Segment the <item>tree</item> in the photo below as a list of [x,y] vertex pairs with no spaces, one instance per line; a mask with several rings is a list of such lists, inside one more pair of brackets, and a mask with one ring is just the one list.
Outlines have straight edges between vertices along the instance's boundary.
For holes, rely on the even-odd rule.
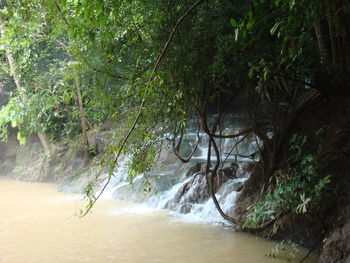
[[[21,84],[21,80],[19,74],[17,73],[15,60],[11,52],[8,47],[4,47],[5,51],[6,57],[10,70],[10,72],[16,85],[17,90],[20,96],[23,96],[24,92],[23,88]],[[42,145],[44,149],[47,154],[51,154],[52,153],[49,140],[45,132],[43,131],[38,131],[38,136]],[[4,25],[0,25],[0,36],[4,37],[5,35],[5,27]],[[19,136],[20,140],[21,136]]]

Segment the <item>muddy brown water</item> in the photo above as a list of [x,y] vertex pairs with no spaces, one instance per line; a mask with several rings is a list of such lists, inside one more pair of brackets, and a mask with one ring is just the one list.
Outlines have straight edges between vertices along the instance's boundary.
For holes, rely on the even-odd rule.
[[[166,211],[150,211],[141,209],[132,205],[111,200],[101,200],[90,215],[84,218],[79,218],[78,214],[81,207],[80,196],[57,192],[55,184],[24,183],[0,177],[0,263],[8,263],[95,262],[142,263],[146,262],[193,263],[242,263],[287,262],[285,257],[272,258],[265,256],[277,244],[250,235],[234,232],[230,229],[216,226],[181,221],[171,216]],[[310,258],[307,262],[317,262],[317,255]],[[300,251],[305,254],[304,250]]]

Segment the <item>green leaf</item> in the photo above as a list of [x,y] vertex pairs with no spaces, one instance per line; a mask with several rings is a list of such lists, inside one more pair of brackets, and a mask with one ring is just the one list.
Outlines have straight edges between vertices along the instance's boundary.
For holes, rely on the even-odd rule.
[[274,3],[276,7],[279,7],[281,2],[281,0],[275,0]]
[[290,0],[289,3],[289,9],[292,10],[294,8],[295,4],[295,0]]
[[246,26],[247,31],[248,30],[252,28],[254,24],[253,22],[248,22]]
[[249,11],[247,15],[248,16],[248,20],[252,20],[253,16],[253,12],[251,11]]
[[247,219],[242,226],[243,231],[248,224],[249,222]]
[[19,140],[20,145],[24,145],[26,142],[26,137],[20,132],[18,132],[17,136],[18,142]]
[[275,34],[278,28],[281,23],[281,21],[277,21],[279,22],[276,22],[272,28],[270,30],[270,34],[273,35]]
[[238,23],[237,23],[236,19],[232,18],[230,20],[231,25],[235,28],[238,27]]

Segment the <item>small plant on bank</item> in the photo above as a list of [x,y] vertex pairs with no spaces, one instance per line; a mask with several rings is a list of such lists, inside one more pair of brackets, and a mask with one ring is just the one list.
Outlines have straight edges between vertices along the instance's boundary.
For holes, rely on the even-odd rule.
[[16,165],[15,167],[14,165],[13,172],[19,174],[23,172],[24,172],[25,168],[24,166],[20,165]]
[[58,165],[54,167],[53,172],[57,174],[61,172],[63,172],[64,168],[65,168],[64,164],[60,163]]
[[286,258],[287,261],[290,262],[297,256],[301,255],[300,251],[297,246],[294,242],[282,240],[280,243],[279,243],[268,253],[267,254],[268,257],[277,258]]
[[5,169],[7,165],[8,165],[6,161],[4,161],[0,163],[0,172]]
[[279,170],[270,178],[267,189],[264,196],[260,200],[250,207],[251,211],[248,215],[244,227],[249,223],[252,227],[256,227],[260,224],[269,220],[273,220],[279,214],[303,214],[317,212],[321,207],[322,201],[329,185],[331,179],[330,175],[322,175],[317,172],[317,157],[313,154],[303,154],[303,147],[307,141],[307,136],[293,135],[290,141],[290,149],[292,152],[291,161],[296,162],[295,166],[286,170]]

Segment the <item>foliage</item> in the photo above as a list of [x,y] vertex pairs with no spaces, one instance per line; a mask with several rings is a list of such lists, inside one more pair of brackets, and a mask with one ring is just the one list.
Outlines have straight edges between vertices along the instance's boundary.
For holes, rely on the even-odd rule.
[[59,173],[63,171],[65,167],[64,166],[61,162],[59,165],[58,163],[58,165],[54,167],[53,172],[55,173]]
[[17,165],[13,168],[13,172],[16,173],[20,173],[24,172],[25,168],[25,167],[21,165]]
[[287,213],[296,215],[299,214],[314,213],[320,210],[323,201],[328,190],[331,179],[331,175],[322,175],[317,172],[318,165],[316,156],[311,154],[305,154],[303,147],[307,140],[306,136],[294,134],[290,141],[290,150],[292,151],[291,160],[299,162],[296,165],[284,171],[278,171],[271,177],[266,191],[261,199],[252,206],[252,210],[247,218],[247,222],[255,228],[260,223],[275,218],[278,213],[288,214]]
[[11,124],[12,128],[19,128],[18,137],[19,141],[23,143],[25,142],[25,137],[31,134],[42,131],[48,131],[53,137],[57,136],[65,136],[72,133],[72,126],[71,122],[67,121],[67,117],[72,115],[72,112],[69,112],[68,109],[62,109],[59,96],[51,95],[43,93],[36,93],[25,97],[23,96],[14,97],[9,100],[8,104],[3,107],[0,112],[0,126],[3,134],[2,138],[5,139],[7,135],[7,124]]
[[25,141],[25,137],[37,132],[48,132],[52,138],[69,135],[72,131],[69,124],[76,121],[76,115],[70,104],[70,93],[64,86],[63,82],[66,71],[62,64],[65,58],[64,52],[56,46],[47,33],[47,24],[46,24],[43,11],[33,2],[28,11],[20,8],[14,4],[3,8],[2,25],[4,32],[1,37],[1,42],[4,47],[3,51],[6,55],[6,59],[1,67],[9,74],[13,74],[7,69],[11,68],[7,65],[8,55],[10,52],[15,60],[15,71],[21,86],[11,93],[11,97],[7,105],[0,110],[0,126],[5,136],[8,124],[18,129],[18,137],[23,144]]
[[287,241],[283,240],[275,246],[267,255],[268,256],[274,258],[280,258],[284,256],[287,257],[287,261],[290,262],[298,255],[300,255],[300,252],[296,244],[290,241]]
[[[2,37],[2,43],[15,57],[17,70],[21,78],[26,99],[33,95],[55,98],[61,112],[46,111],[51,123],[45,127],[46,118],[35,121],[38,130],[49,131],[53,137],[76,135],[80,125],[75,102],[74,80],[78,79],[82,91],[85,117],[92,125],[100,123],[107,119],[114,119],[129,125],[142,99],[147,97],[147,105],[143,110],[143,118],[139,125],[146,129],[160,122],[169,129],[174,121],[193,113],[193,104],[201,106],[207,87],[211,85],[212,102],[222,92],[231,95],[242,89],[250,95],[257,84],[263,85],[277,96],[281,96],[276,91],[277,85],[274,80],[275,76],[286,75],[296,80],[314,79],[316,64],[320,63],[313,28],[315,21],[324,17],[325,7],[320,3],[314,4],[309,1],[235,1],[210,1],[184,21],[174,38],[172,45],[151,85],[145,90],[151,69],[175,22],[189,6],[188,2],[137,0],[129,1],[109,0],[105,1],[65,0],[50,1],[34,0],[17,2],[8,0],[1,7],[2,22],[5,33]],[[68,127],[51,128],[53,122],[65,122]],[[35,132],[21,124],[21,135]],[[32,109],[32,105],[28,105],[23,109],[41,114],[39,110]],[[3,71],[10,73],[3,60]],[[56,120],[55,115],[59,114],[62,119]],[[63,134],[57,134],[57,130],[64,130]]]

